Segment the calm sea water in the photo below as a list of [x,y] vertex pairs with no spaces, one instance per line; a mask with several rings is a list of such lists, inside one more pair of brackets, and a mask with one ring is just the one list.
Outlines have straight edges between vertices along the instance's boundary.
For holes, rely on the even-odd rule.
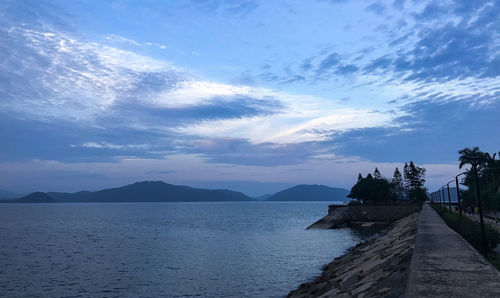
[[0,296],[121,296],[140,297],[179,296],[283,296],[303,282],[310,280],[321,273],[321,267],[364,238],[349,229],[329,230],[305,230],[306,227],[327,213],[327,202],[316,203],[288,202],[241,202],[235,203],[154,203],[80,204],[0,204]]

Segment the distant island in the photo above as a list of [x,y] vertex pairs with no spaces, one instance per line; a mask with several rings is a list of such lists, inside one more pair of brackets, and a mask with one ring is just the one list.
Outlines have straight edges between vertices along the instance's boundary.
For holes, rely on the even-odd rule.
[[143,181],[116,188],[111,188],[93,192],[89,191],[83,191],[71,193],[61,192],[36,192],[20,198],[12,199],[7,199],[0,201],[4,203],[56,203],[107,202],[218,202],[241,201],[254,201],[258,200],[271,201],[344,201],[348,193],[348,189],[337,188],[333,188],[322,185],[298,185],[284,190],[272,195],[265,195],[256,198],[252,198],[240,192],[224,189],[202,189],[179,185],[170,184],[160,181]]
[[19,199],[14,200],[19,203],[55,203],[56,201],[47,194],[42,192],[35,192],[31,194],[30,194]]
[[236,201],[254,201],[253,199],[240,192],[222,189],[217,189],[213,190],[192,188],[187,186],[172,185],[161,181],[144,181],[116,188],[111,188],[93,192],[87,191],[82,191],[73,193],[55,192],[50,192],[46,193],[36,192],[19,199],[7,200],[1,202],[24,203],[72,202],[213,202]]
[[348,200],[346,196],[349,194],[349,190],[341,188],[335,188],[322,185],[298,185],[279,192],[267,198],[266,201],[343,201]]

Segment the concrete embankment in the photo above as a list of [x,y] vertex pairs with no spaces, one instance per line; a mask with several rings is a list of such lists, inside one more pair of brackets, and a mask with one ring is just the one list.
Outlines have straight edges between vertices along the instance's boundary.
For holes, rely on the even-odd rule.
[[500,297],[500,273],[465,240],[459,235],[448,227],[441,217],[428,205],[424,204],[419,221],[415,247],[411,263],[408,285],[407,297]]
[[412,256],[417,228],[418,212],[399,220],[392,224],[378,237],[360,244],[352,248],[344,255],[336,259],[326,266],[321,276],[311,282],[303,284],[296,290],[289,293],[288,297],[362,297],[383,296],[398,297],[404,295],[409,274],[410,261]]
[[353,224],[368,223],[373,223],[388,224],[414,213],[419,212],[421,208],[421,204],[408,204],[375,205],[360,205],[356,206],[334,205],[330,205],[327,215],[308,227],[308,229],[328,229],[349,226]]

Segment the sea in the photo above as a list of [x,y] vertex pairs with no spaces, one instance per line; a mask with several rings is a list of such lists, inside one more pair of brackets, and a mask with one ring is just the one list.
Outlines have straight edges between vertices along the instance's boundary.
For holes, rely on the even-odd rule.
[[0,204],[0,296],[13,297],[242,297],[280,297],[320,274],[323,266],[344,253],[349,248],[371,236],[347,228],[331,230],[305,230],[308,226],[326,214],[330,202],[212,202],[208,203],[65,203],[43,204]]

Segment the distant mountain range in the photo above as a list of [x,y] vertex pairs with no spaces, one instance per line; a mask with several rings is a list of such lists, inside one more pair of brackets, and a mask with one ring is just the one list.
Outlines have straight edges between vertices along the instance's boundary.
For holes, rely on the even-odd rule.
[[55,192],[41,193],[43,192],[36,192],[18,199],[4,200],[0,202],[27,203],[75,202],[215,202],[238,201],[253,201],[257,200],[276,201],[334,201],[345,200],[349,190],[338,188],[333,188],[321,185],[298,185],[279,192],[273,195],[266,195],[253,199],[240,192],[223,189],[201,189],[169,184],[159,181],[144,181],[116,188],[111,188],[93,192],[87,191],[82,191],[73,193]]
[[0,189],[0,200],[4,199],[8,199],[19,198],[23,196],[23,195],[16,193],[5,190]]
[[35,192],[33,193],[16,200],[15,201],[19,203],[55,203],[56,201],[47,194],[42,192]]
[[275,194],[266,199],[266,201],[344,201],[348,199],[346,197],[349,192],[349,190],[341,188],[334,188],[322,185],[298,185],[293,187],[286,189]]
[[21,198],[13,200],[5,200],[2,202],[31,203],[64,202],[206,202],[229,201],[252,201],[254,200],[240,192],[221,189],[213,190],[192,188],[187,186],[181,186],[169,184],[159,181],[143,181],[121,187],[92,192],[88,191],[84,191],[73,193],[53,192],[43,193],[37,192]]

